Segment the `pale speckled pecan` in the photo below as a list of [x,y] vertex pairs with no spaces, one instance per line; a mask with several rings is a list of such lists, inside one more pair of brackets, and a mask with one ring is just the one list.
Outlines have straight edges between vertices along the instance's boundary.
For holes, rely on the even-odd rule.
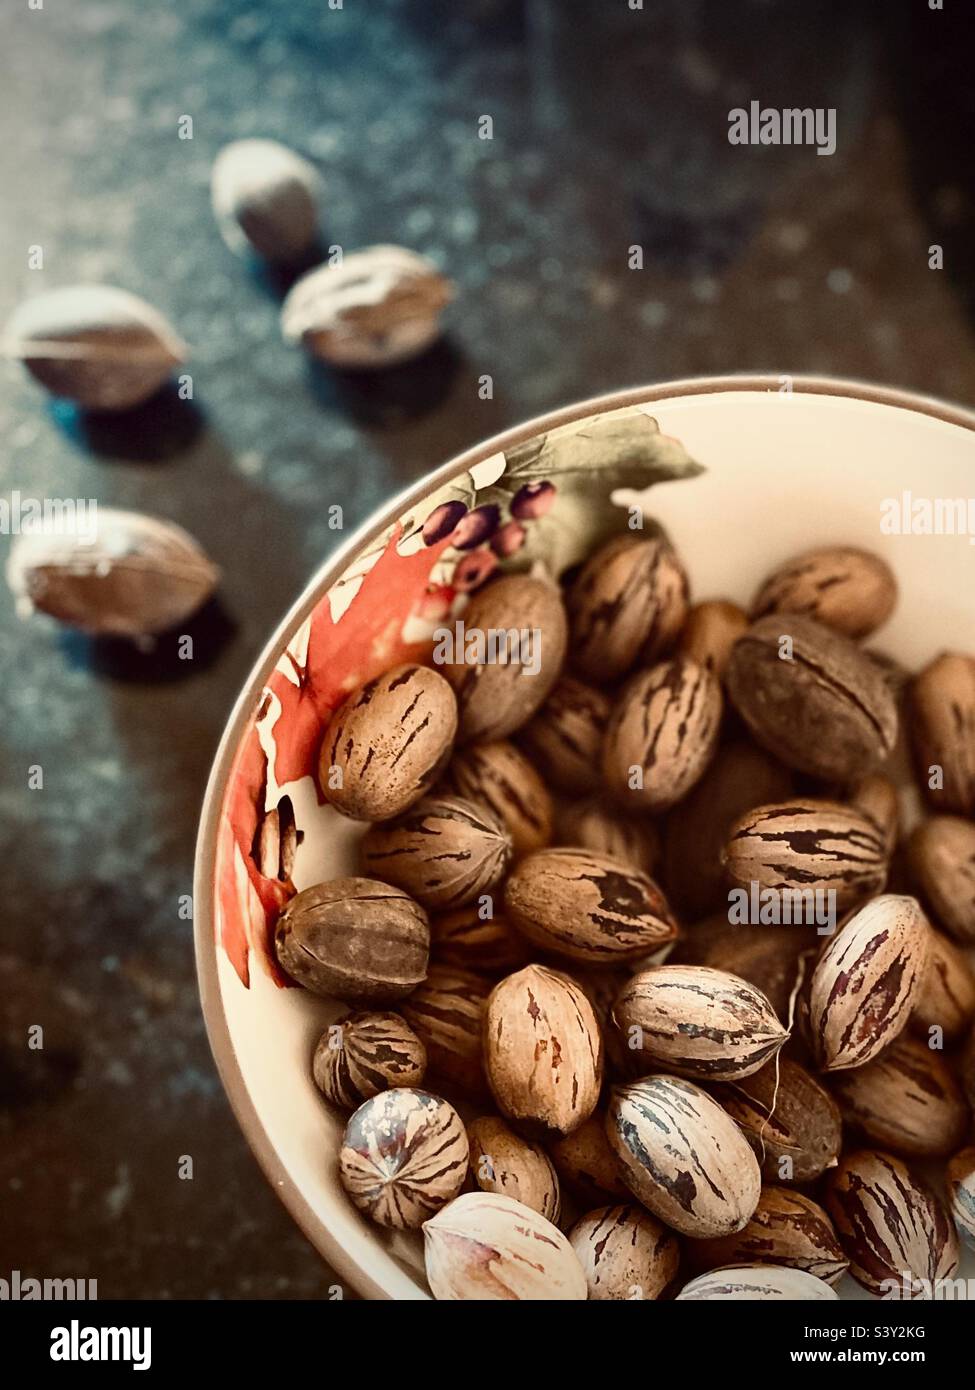
[[568,1134],[581,1125],[595,1109],[601,1088],[603,1071],[601,1033],[591,1004],[579,985],[564,974],[533,964],[501,981],[493,990],[487,1004],[484,1029],[485,1064],[490,1087],[500,1110],[521,1128],[540,1134]]
[[890,617],[897,599],[897,583],[889,566],[876,555],[852,547],[829,547],[808,552],[780,566],[764,582],[753,600],[751,614],[753,620],[771,613],[804,614],[851,638],[862,638],[873,632]]
[[569,1242],[558,1228],[538,1213],[509,1197],[488,1192],[466,1193],[424,1225],[425,1265],[430,1288],[436,1300],[465,1301],[584,1301],[588,1295],[585,1274]]
[[975,945],[975,824],[958,816],[940,815],[931,818],[916,828],[910,839],[908,849],[911,872],[939,922],[959,941],[968,945]]
[[830,1301],[838,1299],[838,1294],[828,1283],[803,1270],[771,1265],[753,1265],[726,1268],[701,1275],[689,1282],[677,1296],[677,1301]]
[[945,1042],[955,1042],[963,1035],[975,1016],[975,974],[965,954],[941,933],[931,927],[929,933],[929,958],[910,1022],[917,1032],[927,1034],[932,1027],[940,1028]]
[[842,1128],[839,1110],[834,1100],[814,1076],[789,1058],[781,1057],[751,1076],[714,1086],[713,1093],[744,1133],[758,1157],[763,1176],[771,1182],[805,1183],[818,1177],[837,1159],[842,1141]]
[[488,809],[457,797],[436,794],[423,799],[398,819],[371,827],[361,843],[362,864],[366,871],[402,888],[431,910],[447,910],[465,905],[481,895],[490,894],[503,877],[510,855],[510,840],[502,825]]
[[658,1299],[676,1275],[680,1256],[678,1238],[635,1204],[599,1207],[578,1220],[569,1233],[569,1240],[586,1274],[590,1301]]
[[348,1121],[339,1156],[340,1181],[356,1207],[380,1225],[397,1228],[418,1228],[438,1210],[457,1196],[467,1176],[468,1142],[462,1119],[448,1102],[423,1090],[397,1088],[380,1093],[360,1106]]
[[751,1148],[729,1115],[698,1085],[670,1076],[656,1075],[613,1089],[607,1117],[607,1135],[626,1182],[640,1201],[665,1223],[682,1234],[696,1238],[720,1236],[742,1229],[756,1208],[761,1188],[759,1167]]
[[482,632],[486,643],[492,630],[535,634],[532,648],[515,652],[521,660],[466,665],[462,653],[455,653],[460,659],[443,667],[443,673],[455,690],[459,714],[459,739],[488,741],[508,737],[532,717],[548,696],[560,674],[566,651],[568,628],[560,592],[550,581],[528,575],[510,575],[494,580],[476,592],[462,615],[467,634]]
[[558,818],[558,834],[560,843],[567,846],[577,846],[620,861],[641,872],[654,876],[659,865],[661,845],[659,832],[655,823],[648,816],[629,816],[596,798],[574,803],[562,808]]
[[727,905],[727,893],[720,856],[735,820],[755,807],[782,802],[793,790],[793,775],[763,750],[742,739],[719,748],[700,781],[667,816],[665,825],[663,883],[676,908],[692,922]]
[[401,1016],[390,1012],[357,1012],[337,1022],[322,1033],[313,1056],[313,1076],[320,1090],[332,1103],[348,1108],[355,1108],[364,1100],[393,1087],[418,1087],[423,1079],[427,1061],[425,1046]]
[[975,1147],[969,1147],[956,1154],[947,1164],[947,1177],[952,1216],[960,1233],[968,1244],[975,1250]]
[[538,713],[519,733],[519,742],[536,763],[548,781],[557,789],[567,794],[581,795],[595,789],[600,784],[599,755],[612,704],[609,696],[570,675],[563,675],[555,685]]
[[487,806],[504,825],[511,839],[514,854],[519,857],[551,842],[554,811],[552,800],[543,780],[530,761],[508,740],[498,740],[493,742],[470,744],[456,753],[447,772],[446,785],[462,798]]
[[380,1003],[397,999],[412,991],[426,974],[429,945],[429,924],[423,909],[403,891],[377,880],[354,877],[332,880],[302,891],[289,901],[276,922],[274,943],[278,962],[295,981],[316,994],[336,997],[355,1003]]
[[867,1141],[906,1157],[945,1157],[963,1142],[971,1117],[964,1096],[947,1062],[923,1041],[903,1033],[868,1064],[839,1074],[832,1085],[845,1124],[865,1136]]
[[785,1187],[764,1187],[755,1211],[746,1226],[739,1232],[720,1238],[693,1242],[688,1251],[694,1268],[710,1269],[759,1263],[803,1270],[834,1286],[848,1270],[848,1264],[827,1213],[806,1195]]
[[528,963],[529,955],[526,943],[511,927],[500,911],[484,917],[480,906],[474,903],[447,913],[436,915],[431,919],[431,955],[435,963],[496,975],[505,974]]
[[681,632],[678,647],[680,653],[707,668],[720,679],[724,677],[734,644],[748,627],[748,618],[737,605],[724,600],[712,600],[700,603],[691,608]]
[[[726,685],[732,701],[759,743],[790,766],[825,780],[852,781],[873,770],[891,754],[896,743],[898,723],[896,701],[878,666],[848,639],[809,618],[796,614],[772,615],[757,620],[735,644],[727,670]],[[790,645],[783,648],[782,638],[790,639]]]
[[605,786],[620,803],[636,811],[663,812],[685,796],[703,774],[716,748],[721,723],[722,699],[720,683],[711,672],[682,656],[634,676],[625,686],[613,710],[603,743],[602,764]]
[[613,1007],[612,1019],[645,1072],[663,1066],[690,1079],[719,1081],[752,1074],[774,1057],[789,1035],[761,991],[738,976],[705,966],[663,964],[633,974],[623,987]]
[[836,802],[808,799],[759,807],[743,815],[733,826],[722,857],[730,883],[747,890],[756,882],[760,888],[804,890],[836,894],[836,910],[841,913],[882,888],[887,872],[887,844],[873,821],[853,809]]
[[845,1154],[829,1181],[825,1203],[850,1266],[850,1272],[868,1291],[881,1296],[897,1292],[904,1298],[904,1274],[911,1295],[932,1297],[931,1283],[954,1276],[959,1262],[958,1240],[947,1211],[931,1190],[910,1172],[901,1160],[877,1150],[864,1149]]
[[467,1126],[470,1145],[470,1168],[473,1181],[480,1190],[504,1195],[522,1203],[557,1224],[561,1213],[561,1201],[558,1177],[550,1158],[540,1146],[515,1134],[503,1120],[490,1116],[474,1120]]
[[[919,782],[934,809],[969,816],[975,815],[975,657],[946,652],[934,660],[914,679],[910,687],[909,702],[912,717],[910,725]],[[931,771],[936,768],[941,770],[940,779]],[[941,782],[932,788],[932,780]]]
[[449,756],[457,724],[456,700],[450,686],[440,673],[421,665],[400,665],[365,684],[336,710],[326,728],[319,756],[319,785],[325,798],[345,815],[366,821],[385,820],[402,813],[428,790],[438,778]]
[[663,537],[641,538],[625,535],[613,538],[591,556],[570,587],[566,600],[572,636],[571,663],[584,678],[602,684],[613,682],[630,671],[639,660],[650,662],[667,652],[676,639],[687,613],[688,585],[684,568],[670,544]]
[[482,1055],[482,1028],[487,1000],[491,987],[490,981],[475,973],[451,967],[434,965],[430,967],[427,979],[399,1005],[404,1018],[423,1043],[428,1057],[429,1071],[456,1087],[461,1095],[476,1097],[486,1091]]
[[533,945],[576,961],[598,964],[622,963],[637,959],[675,938],[678,930],[664,897],[653,880],[614,859],[583,850],[555,848],[540,851],[523,859],[513,870],[505,886],[505,911],[512,923]]
[[863,1066],[882,1051],[905,1028],[924,977],[929,951],[929,925],[915,898],[887,894],[874,899],[852,916],[829,942],[815,966],[811,983],[809,1012],[813,1044],[822,1070],[834,1071]]

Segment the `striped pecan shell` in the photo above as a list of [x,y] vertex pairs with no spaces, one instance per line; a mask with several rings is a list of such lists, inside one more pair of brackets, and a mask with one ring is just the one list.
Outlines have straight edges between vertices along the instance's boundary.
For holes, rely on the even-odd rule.
[[506,974],[528,963],[529,958],[526,944],[500,913],[482,916],[482,910],[476,903],[431,918],[431,949],[433,962],[496,975]]
[[840,913],[883,888],[887,870],[886,842],[872,820],[849,807],[830,801],[807,799],[759,807],[743,815],[732,828],[722,856],[728,877],[733,885],[749,891],[754,883],[761,889],[787,890],[835,895],[835,910]]
[[581,850],[554,847],[523,858],[510,875],[505,886],[505,912],[518,931],[539,948],[580,962],[610,964],[636,960],[675,938],[678,929],[663,894],[651,878],[612,858]]
[[958,816],[939,815],[931,818],[918,827],[911,836],[908,848],[910,866],[914,878],[938,921],[959,941],[967,945],[975,945],[975,824]]
[[725,680],[731,700],[760,744],[791,767],[822,779],[850,782],[873,770],[889,756],[896,743],[898,722],[896,701],[878,666],[849,639],[801,614],[771,614],[757,620],[734,646]]
[[624,986],[613,1007],[613,1022],[623,1033],[630,1050],[636,1053],[643,1072],[664,1066],[681,1075],[700,1080],[725,1080],[752,1074],[773,1058],[789,1035],[761,991],[734,974],[704,966],[664,964],[638,972]]
[[832,1219],[841,1245],[850,1263],[850,1273],[869,1291],[880,1296],[931,1297],[934,1281],[952,1277],[959,1263],[958,1240],[947,1211],[931,1190],[911,1173],[902,1161],[878,1150],[864,1149],[845,1154],[830,1180],[825,1205]]
[[319,1040],[313,1056],[313,1076],[320,1090],[332,1103],[351,1109],[380,1092],[395,1087],[417,1087],[423,1081],[427,1060],[425,1046],[401,1016],[390,1012],[356,1012],[326,1029]]
[[600,783],[599,756],[606,725],[611,711],[611,701],[607,695],[570,675],[563,675],[557,682],[540,710],[519,734],[519,742],[526,750],[551,785],[561,792],[572,795],[583,795],[596,789]]
[[975,974],[965,954],[940,932],[930,927],[928,962],[914,1008],[911,1023],[917,1032],[930,1034],[932,1028],[940,1028],[943,1039],[952,1043],[963,1036],[975,1016]]
[[707,1269],[754,1264],[779,1265],[805,1271],[834,1286],[847,1271],[848,1265],[828,1215],[818,1204],[802,1193],[783,1187],[764,1187],[757,1206],[747,1225],[739,1232],[715,1239],[694,1242],[689,1252],[696,1268]]
[[975,1147],[969,1147],[956,1154],[947,1164],[947,1181],[952,1215],[959,1232],[969,1246],[975,1249]]
[[660,837],[655,823],[648,817],[626,815],[596,798],[585,801],[572,803],[564,808],[558,818],[558,836],[560,844],[586,849],[619,861],[640,872],[655,875],[660,859]]
[[560,674],[567,646],[567,623],[560,592],[551,581],[520,574],[498,578],[475,593],[462,617],[467,634],[482,633],[485,644],[490,643],[490,633],[528,633],[531,650],[517,649],[518,660],[511,660],[511,650],[504,648],[509,659],[468,665],[463,655],[442,669],[457,695],[460,741],[504,739],[528,721],[545,701]]
[[656,1074],[613,1090],[607,1117],[607,1135],[627,1185],[647,1208],[677,1232],[696,1238],[720,1236],[743,1229],[758,1204],[761,1186],[758,1164],[744,1136],[724,1110],[696,1084],[673,1077]]
[[319,785],[325,798],[343,814],[365,821],[386,820],[403,812],[435,784],[449,756],[457,726],[456,700],[449,684],[438,672],[423,666],[405,663],[366,683],[335,711],[326,728],[319,757]]
[[436,1300],[475,1301],[584,1301],[587,1297],[586,1279],[578,1259],[564,1234],[543,1216],[510,1197],[492,1193],[466,1193],[424,1224],[426,1275],[433,1295]]
[[969,816],[975,815],[975,657],[946,652],[934,660],[915,678],[910,687],[911,730],[918,780],[932,806],[938,811]]
[[627,674],[639,660],[650,662],[668,650],[674,643],[687,615],[688,578],[675,551],[663,537],[641,538],[625,535],[613,538],[591,556],[569,589],[566,600],[572,637],[572,664],[584,678],[606,685]]
[[678,1239],[646,1212],[633,1204],[600,1207],[578,1220],[569,1233],[569,1240],[585,1272],[590,1301],[658,1299],[676,1275],[680,1256]]
[[865,1065],[901,1032],[910,1016],[928,964],[929,926],[915,898],[886,894],[871,901],[850,918],[826,946],[815,967],[811,982],[809,1017],[814,1048],[823,1071],[836,1071]]
[[838,1295],[829,1284],[804,1270],[772,1265],[753,1265],[724,1268],[704,1274],[690,1281],[677,1296],[677,1301],[704,1301],[721,1300],[744,1301],[829,1301],[838,1299]]
[[457,753],[448,769],[447,784],[456,795],[486,807],[503,823],[511,840],[514,856],[520,856],[551,843],[554,811],[552,799],[541,777],[529,760],[508,740],[498,740],[491,743],[470,744]]
[[439,911],[460,907],[493,890],[502,879],[510,856],[510,841],[503,827],[490,810],[458,797],[435,795],[423,799],[397,820],[372,826],[361,843],[362,862],[365,870],[410,893],[427,908]]
[[837,1161],[842,1142],[841,1116],[835,1101],[810,1073],[787,1057],[779,1057],[751,1076],[715,1086],[712,1093],[740,1128],[756,1153],[764,1177],[773,1183],[813,1181]]
[[496,985],[488,1001],[485,1018],[484,1047],[487,1078],[500,1111],[524,1130],[544,1134],[568,1134],[581,1125],[597,1106],[602,1082],[602,1044],[597,1019],[588,998],[578,984],[563,973],[532,964]]
[[274,944],[278,961],[291,978],[314,993],[358,1003],[383,1003],[407,995],[426,975],[430,930],[425,912],[410,896],[386,883],[371,879],[351,877],[328,881],[304,890],[288,901],[276,922]]
[[970,1120],[967,1104],[955,1077],[943,1058],[923,1041],[902,1033],[869,1064],[838,1074],[832,1086],[845,1124],[863,1134],[868,1141],[905,1156],[947,1156],[963,1142]]
[[709,670],[681,656],[633,676],[624,688],[612,712],[603,743],[602,764],[605,785],[617,802],[636,811],[662,812],[681,800],[702,776],[714,752],[720,730],[723,701],[719,681]]
[[504,1121],[496,1117],[482,1117],[468,1124],[470,1147],[470,1170],[474,1182],[480,1190],[504,1195],[522,1203],[557,1224],[561,1213],[561,1202],[558,1178],[550,1158],[540,1146],[515,1134]]
[[435,965],[430,967],[426,980],[400,1005],[401,1012],[426,1049],[430,1072],[452,1084],[464,1094],[475,1096],[486,1092],[482,1055],[482,1034],[485,1009],[491,986],[490,981],[481,975],[454,967]]
[[751,616],[756,619],[771,613],[803,614],[850,638],[859,639],[871,634],[890,617],[897,599],[897,585],[893,573],[885,562],[871,553],[851,547],[830,547],[810,551],[780,566],[764,582],[753,600]]
[[340,1181],[356,1207],[380,1225],[398,1228],[416,1228],[457,1195],[466,1179],[468,1164],[468,1140],[461,1118],[448,1102],[420,1089],[398,1088],[382,1092],[361,1105],[348,1120],[339,1157]]

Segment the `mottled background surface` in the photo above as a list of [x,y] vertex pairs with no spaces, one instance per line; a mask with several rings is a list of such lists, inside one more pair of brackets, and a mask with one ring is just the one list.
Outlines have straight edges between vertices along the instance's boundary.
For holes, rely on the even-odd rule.
[[[167,394],[125,418],[87,418],[51,401],[11,363],[0,373],[0,491],[85,498],[171,516],[194,532],[225,571],[221,603],[197,619],[194,663],[99,646],[15,619],[7,592],[0,594],[3,911],[0,923],[0,1272],[97,1278],[101,1297],[321,1297],[331,1278],[267,1188],[236,1127],[213,1070],[197,1003],[190,930],[177,905],[189,888],[197,815],[210,760],[234,696],[273,623],[339,538],[327,525],[327,507],[340,502],[350,529],[394,490],[505,424],[597,391],[684,375],[754,369],[845,373],[971,402],[975,396],[972,197],[975,96],[968,78],[961,6],[770,0],[647,0],[639,12],[620,0],[343,0],[127,0],[10,0],[0,16],[0,316],[38,289],[85,280],[116,283],[157,303],[193,347],[194,403]],[[348,248],[384,239],[433,255],[461,286],[444,345],[418,366],[357,384],[311,368],[278,334],[279,285],[226,252],[208,212],[208,167],[222,142],[245,135],[277,136],[319,163],[325,181],[324,240]],[[727,111],[755,97],[767,106],[836,106],[838,152],[730,147]],[[25,1051],[26,1028],[43,1023],[45,1052]],[[645,247],[645,269],[627,269],[627,247]],[[43,766],[44,790],[27,791],[28,766]],[[945,270],[927,268],[932,243],[944,246]],[[44,270],[27,270],[29,246],[43,246]],[[177,1180],[182,1154],[194,1156],[194,1180]],[[494,400],[478,400],[477,377],[494,379]],[[494,140],[476,138],[482,114],[493,116]],[[180,116],[193,116],[193,140],[176,138]]]

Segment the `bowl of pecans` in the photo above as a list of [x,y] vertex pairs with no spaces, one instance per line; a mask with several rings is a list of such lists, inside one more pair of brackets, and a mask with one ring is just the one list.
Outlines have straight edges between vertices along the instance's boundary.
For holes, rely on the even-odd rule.
[[248,1141],[287,1207],[342,1281],[332,1293],[401,1299],[800,1299],[944,1297],[975,1270],[965,1245],[975,1242],[975,610],[971,598],[975,535],[975,415],[933,400],[841,381],[775,377],[686,381],[589,400],[512,429],[442,466],[378,514],[315,575],[256,663],[228,723],[206,793],[195,868],[196,948],[204,1014],[221,1077]]

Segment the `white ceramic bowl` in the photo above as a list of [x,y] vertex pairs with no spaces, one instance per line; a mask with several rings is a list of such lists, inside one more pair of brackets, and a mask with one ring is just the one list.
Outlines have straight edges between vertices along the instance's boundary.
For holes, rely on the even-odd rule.
[[[646,509],[665,524],[688,567],[695,597],[725,596],[746,604],[760,579],[778,562],[810,546],[845,542],[882,553],[901,581],[900,604],[874,643],[913,669],[944,648],[975,652],[975,536],[885,534],[880,525],[885,499],[975,497],[975,415],[940,402],[850,382],[796,378],[786,392],[782,378],[720,378],[627,391],[559,410],[492,439],[432,473],[378,514],[315,575],[256,663],[226,728],[208,786],[198,845],[195,886],[197,960],[204,1013],[218,1068],[240,1124],[269,1179],[311,1241],[355,1291],[372,1298],[427,1298],[419,1236],[386,1233],[359,1217],[339,1186],[335,1165],[343,1121],[325,1105],[311,1081],[310,1054],[322,1027],[342,1010],[297,989],[281,988],[269,959],[269,923],[283,890],[257,874],[250,851],[258,816],[287,794],[303,836],[292,875],[297,889],[352,869],[357,826],[318,804],[311,769],[322,719],[353,686],[408,654],[429,651],[429,630],[450,599],[451,552],[404,539],[459,482],[493,499],[498,471],[532,477],[533,439],[574,440],[583,467],[556,478],[558,502],[537,548],[571,559],[572,533],[608,513],[606,474],[586,463],[593,441],[635,430],[642,450],[651,417],[707,470],[696,477],[655,486],[646,496]],[[610,478],[630,478],[626,445]],[[866,1296],[848,1280],[845,1295]]]

